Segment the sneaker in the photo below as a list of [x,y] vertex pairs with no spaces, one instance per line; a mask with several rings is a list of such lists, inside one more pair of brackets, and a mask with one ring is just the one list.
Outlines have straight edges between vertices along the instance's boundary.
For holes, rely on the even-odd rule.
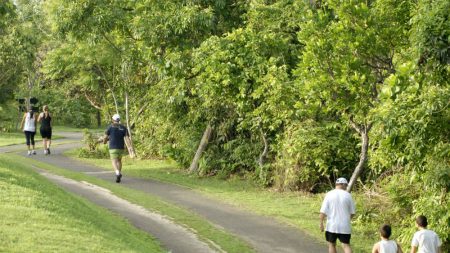
[[47,150],[48,155],[52,154],[51,153],[49,147]]
[[116,175],[116,183],[120,183],[121,181],[122,175],[120,174],[118,175]]
[[36,151],[34,149],[32,152],[33,155],[36,155]]
[[47,155],[48,153],[47,149],[44,149],[44,155]]
[[28,154],[29,157],[32,153],[31,151],[28,151],[27,155]]

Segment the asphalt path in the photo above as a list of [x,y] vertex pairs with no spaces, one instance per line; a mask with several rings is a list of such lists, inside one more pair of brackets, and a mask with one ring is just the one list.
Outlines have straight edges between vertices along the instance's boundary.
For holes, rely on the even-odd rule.
[[[248,212],[214,199],[205,196],[188,188],[172,184],[149,179],[134,178],[126,176],[126,168],[123,168],[122,186],[127,187],[157,196],[166,201],[196,213],[213,224],[247,241],[257,252],[266,253],[310,253],[327,252],[327,247],[324,242],[320,242],[296,228],[279,222],[271,218]],[[101,168],[74,160],[61,154],[67,150],[80,146],[81,134],[65,132],[57,133],[67,138],[57,140],[62,144],[51,146],[52,155],[44,156],[40,151],[37,155],[29,156],[31,158],[69,170],[83,173],[103,180],[114,181],[115,177],[112,168],[109,173]],[[94,194],[85,194],[78,192],[77,193],[93,202],[120,214],[130,220],[133,225],[145,230],[146,226],[159,227],[153,224],[144,224],[145,217],[139,214],[127,216],[120,212],[120,202],[111,202],[87,197]],[[156,235],[157,231],[148,231],[162,242],[165,247],[175,252],[208,252],[208,250],[200,251],[193,247],[193,251],[187,251],[187,245],[167,245],[174,242],[172,235],[161,233]],[[78,184],[66,183],[72,185],[70,189],[62,183],[58,184],[70,191],[75,192]],[[18,149],[14,146],[0,148],[0,153]],[[210,253],[219,250],[210,248]],[[164,226],[160,223],[160,227],[162,231]],[[100,190],[93,187],[93,191]],[[67,141],[75,141],[68,144]],[[26,156],[26,152],[21,153]]]

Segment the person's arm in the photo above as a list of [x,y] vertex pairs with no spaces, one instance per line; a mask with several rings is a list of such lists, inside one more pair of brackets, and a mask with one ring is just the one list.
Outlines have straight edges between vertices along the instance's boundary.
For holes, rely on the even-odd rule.
[[375,243],[372,249],[372,253],[379,253],[379,243]]
[[441,253],[442,251],[441,250],[441,246],[439,246],[438,249],[437,253]]
[[411,246],[411,251],[409,252],[414,253],[418,252],[417,251],[417,248],[419,247],[416,246]]
[[41,122],[42,118],[42,113],[40,113],[38,117],[37,122]]
[[320,220],[320,228],[321,232],[324,232],[324,221],[326,217],[326,214],[325,214],[321,212],[319,216]]
[[108,127],[106,131],[105,129],[104,135],[102,140],[105,145],[107,142],[108,142],[110,133],[110,127]]
[[109,136],[105,134],[102,138],[101,141],[104,143],[102,144],[106,144],[108,142],[109,138]]
[[26,112],[23,117],[20,125],[20,129],[23,130],[24,126],[25,119],[26,117]]

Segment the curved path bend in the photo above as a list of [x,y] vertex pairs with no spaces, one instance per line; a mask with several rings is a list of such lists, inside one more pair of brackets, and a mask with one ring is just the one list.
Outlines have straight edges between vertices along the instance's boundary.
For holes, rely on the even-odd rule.
[[[266,253],[310,253],[327,252],[327,248],[325,244],[295,228],[278,222],[271,218],[255,214],[241,210],[235,207],[207,197],[190,189],[180,186],[149,179],[144,179],[129,177],[125,175],[120,185],[158,196],[166,201],[187,209],[198,214],[213,224],[242,238],[255,248],[257,252]],[[52,155],[46,156],[39,154],[35,156],[30,156],[34,159],[69,170],[83,173],[104,180],[113,181],[115,177],[111,169],[110,173],[101,168],[74,160],[61,154],[65,151],[80,146],[81,134],[59,132],[58,134],[67,137],[60,142],[70,140],[77,141],[73,143],[56,145],[51,148]],[[164,239],[165,235],[157,235],[155,231],[148,231],[161,241],[166,248],[170,248],[167,241],[174,241],[169,238]],[[137,217],[135,223],[131,217],[127,217],[134,225],[144,230],[147,225],[140,222],[142,218]],[[0,152],[6,152],[9,150],[14,150],[14,146],[9,147],[0,148]],[[120,204],[116,207],[105,207],[115,212],[120,208]],[[188,252],[185,247],[182,251],[173,249],[172,252]],[[99,200],[93,198],[89,200],[101,205]],[[211,248],[209,252],[215,252]],[[204,251],[194,251],[191,252],[204,252]],[[85,199],[89,196],[84,195]]]

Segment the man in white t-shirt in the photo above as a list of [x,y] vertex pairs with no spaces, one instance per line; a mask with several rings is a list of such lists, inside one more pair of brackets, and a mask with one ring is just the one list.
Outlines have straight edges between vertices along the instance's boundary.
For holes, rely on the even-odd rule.
[[325,236],[328,243],[328,253],[336,253],[336,244],[337,238],[343,245],[344,253],[351,253],[352,251],[350,246],[351,230],[351,219],[355,213],[355,204],[350,193],[346,191],[348,183],[345,178],[338,178],[336,182],[335,189],[327,193],[323,201],[320,211],[320,228],[323,233],[324,229],[324,219],[327,218]]
[[416,253],[418,248],[419,249],[418,253],[441,253],[441,247],[442,243],[440,239],[437,234],[433,231],[427,229],[428,222],[426,216],[421,215],[416,218],[416,225],[419,230],[414,234],[411,245],[411,253]]

